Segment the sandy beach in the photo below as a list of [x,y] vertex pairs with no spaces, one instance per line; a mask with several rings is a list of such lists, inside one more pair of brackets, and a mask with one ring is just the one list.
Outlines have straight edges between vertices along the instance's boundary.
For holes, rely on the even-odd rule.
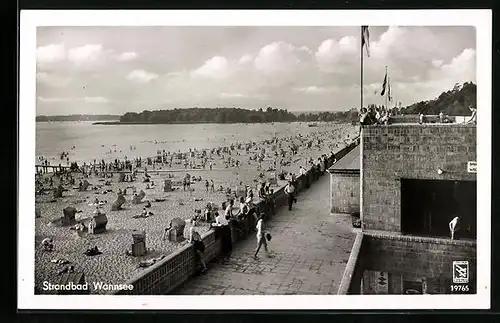
[[[187,166],[184,161],[173,161],[171,168],[169,164],[142,165],[134,182],[118,182],[118,174],[106,179],[91,175],[87,179],[91,185],[90,190],[82,192],[67,185],[63,197],[53,200],[52,193],[36,196],[36,205],[42,216],[36,219],[35,236],[35,281],[38,289],[45,280],[57,284],[58,272],[65,266],[50,262],[54,259],[66,259],[75,267],[75,271],[83,271],[87,282],[101,282],[115,284],[120,284],[132,278],[145,269],[139,267],[140,261],[170,254],[188,241],[178,243],[162,240],[164,230],[173,218],[178,217],[184,220],[189,220],[196,209],[204,209],[208,202],[219,204],[227,199],[225,189],[229,187],[233,189],[241,182],[253,188],[257,196],[257,185],[280,172],[288,172],[298,173],[299,165],[310,168],[307,162],[311,157],[315,160],[323,154],[329,155],[343,147],[345,142],[357,136],[359,127],[345,124],[321,124],[316,131],[302,136],[298,134],[283,137],[273,143],[259,142],[247,149],[242,144],[240,148],[229,149],[219,155],[213,155],[208,159],[212,164],[212,171],[206,164],[204,170],[200,165],[201,158],[195,156],[189,159]],[[76,213],[76,220],[90,217],[96,208],[92,203],[96,198],[107,201],[101,208],[101,212],[105,213],[108,219],[106,232],[94,235],[85,233],[80,235],[69,227],[61,227],[50,225],[51,221],[63,216],[62,210],[69,205],[82,212]],[[134,257],[127,255],[126,251],[131,249],[133,229],[146,231],[146,246],[149,251],[145,257]],[[151,207],[146,209],[154,214],[149,217],[134,219],[134,215],[140,214],[146,203],[131,204],[133,186],[138,193],[141,189],[147,194],[142,201],[150,200]],[[127,189],[126,202],[121,211],[111,211],[111,205],[116,199],[118,189]],[[202,181],[191,181],[192,192],[184,191],[180,183],[187,173],[197,179],[201,177]],[[41,250],[40,243],[44,238],[53,238],[55,250],[51,252]],[[280,165],[280,158],[276,157],[274,152],[281,149],[286,152],[287,165]],[[170,192],[163,192],[164,179],[171,179],[176,189]],[[86,256],[84,252],[95,245],[103,253],[95,256]],[[198,223],[197,229],[201,234],[209,229],[208,223]],[[145,166],[150,177],[150,183],[143,183],[143,170]],[[205,190],[205,180],[213,181],[215,190]],[[296,154],[290,154],[290,147],[292,143],[299,147]],[[260,164],[254,157],[264,151],[264,157]],[[76,187],[83,176],[79,173],[75,173]],[[185,228],[185,237],[189,228],[188,223]],[[281,180],[275,188],[285,183]],[[227,147],[237,143],[226,143]],[[155,199],[166,199],[156,203]],[[218,191],[222,185],[223,191]],[[276,160],[278,165],[274,168]],[[150,156],[154,156],[154,150]]]

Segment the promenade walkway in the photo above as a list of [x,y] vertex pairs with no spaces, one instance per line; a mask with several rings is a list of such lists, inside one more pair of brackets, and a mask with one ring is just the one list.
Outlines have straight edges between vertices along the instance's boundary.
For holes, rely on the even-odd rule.
[[260,251],[258,260],[253,259],[253,253],[256,246],[256,237],[251,236],[235,245],[230,260],[225,263],[208,264],[209,269],[206,273],[191,279],[177,290],[175,294],[234,295],[258,295],[299,294],[320,295],[337,293],[355,237],[351,230],[350,216],[337,214],[333,215],[329,213],[329,177],[326,173],[308,189],[300,194],[291,212],[287,207],[280,208],[275,216],[267,223],[266,228],[272,235],[272,239],[268,244],[273,258],[266,258],[264,250]]

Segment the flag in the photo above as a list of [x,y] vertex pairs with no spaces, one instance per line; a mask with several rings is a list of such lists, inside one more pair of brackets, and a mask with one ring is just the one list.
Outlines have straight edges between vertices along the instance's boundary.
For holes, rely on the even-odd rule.
[[384,95],[386,91],[387,83],[387,72],[386,72],[383,83],[382,87],[381,96],[385,96]]
[[369,44],[369,33],[368,26],[362,26],[361,29],[361,38],[362,52],[364,47],[366,50],[368,57],[370,57]]
[[391,90],[390,79],[388,79],[387,85],[387,89],[388,101],[391,102],[392,102]]

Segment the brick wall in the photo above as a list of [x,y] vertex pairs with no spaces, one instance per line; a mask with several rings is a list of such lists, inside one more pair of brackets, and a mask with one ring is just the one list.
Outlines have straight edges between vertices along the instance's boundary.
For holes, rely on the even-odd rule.
[[331,202],[330,204],[332,213],[360,213],[360,181],[359,172],[345,173],[336,172],[331,174],[330,173],[331,196]]
[[471,283],[470,288],[475,292],[476,270],[476,243],[472,241],[466,241],[434,238],[405,236],[373,235],[365,235],[363,242],[362,264],[365,270],[363,281],[363,294],[373,294],[375,289],[375,281],[370,278],[370,271],[384,271],[389,273],[389,294],[401,294],[403,290],[402,281],[419,281],[426,280],[428,293],[449,293],[452,280],[452,267],[453,261],[469,260],[469,275]]
[[[363,126],[361,145],[361,213],[363,229],[383,230],[401,232],[401,193],[400,178],[417,179],[460,180],[476,181],[476,173],[467,173],[467,161],[476,161],[476,127],[472,125],[415,125]],[[438,167],[446,171],[440,175],[436,172]]]

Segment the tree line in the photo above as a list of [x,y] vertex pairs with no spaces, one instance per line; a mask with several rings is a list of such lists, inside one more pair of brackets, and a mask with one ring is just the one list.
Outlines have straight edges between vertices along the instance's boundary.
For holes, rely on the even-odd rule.
[[165,123],[258,123],[281,122],[292,122],[303,121],[307,122],[314,121],[345,121],[358,118],[356,109],[349,111],[308,113],[302,113],[297,115],[285,109],[278,109],[270,107],[263,109],[254,110],[238,108],[228,108],[224,107],[215,109],[205,108],[195,108],[164,110],[150,111],[146,110],[140,113],[130,112],[123,115],[120,119],[120,123],[150,123],[154,124]]
[[[140,113],[128,112],[120,118],[120,123],[258,123],[281,122],[346,122],[350,123],[359,121],[359,108],[353,108],[347,111],[303,113],[297,115],[285,109],[272,108],[253,110],[238,108],[228,108],[224,107],[215,109],[205,108],[195,108],[151,111],[146,110]],[[393,114],[438,114],[442,111],[445,115],[466,116],[470,114],[469,106],[476,107],[476,85],[470,81],[462,84],[457,83],[453,89],[444,92],[433,100],[421,101],[402,108],[388,107]],[[383,107],[369,103],[368,108]]]
[[76,114],[71,115],[58,115],[50,116],[42,115],[36,116],[36,122],[40,122],[61,121],[88,121],[111,120],[119,120],[121,116],[117,115],[94,115]]
[[[119,120],[119,123],[142,123],[161,124],[184,123],[258,123],[281,122],[346,122],[350,123],[359,121],[358,108],[353,108],[347,111],[303,113],[295,114],[285,109],[278,109],[271,107],[264,109],[252,110],[248,109],[220,107],[214,109],[193,107],[195,108],[150,111],[146,110],[139,113],[129,112],[121,116],[111,115],[86,115],[78,114],[66,116],[37,116],[35,121],[78,121]],[[400,109],[395,107],[389,109],[395,114],[417,114],[436,115],[442,112],[446,115],[466,116],[471,114],[469,106],[476,107],[476,84],[469,82],[461,84],[457,83],[452,90],[443,92],[434,100],[421,101]],[[378,108],[373,104],[369,104],[367,108]]]
[[471,115],[470,107],[476,108],[477,103],[476,84],[470,82],[466,82],[462,84],[456,83],[453,89],[442,93],[436,98],[432,100],[422,101],[413,104],[404,108],[402,108],[400,112],[404,114],[418,114],[422,113],[425,115],[437,115],[441,112],[446,115],[459,116],[467,116]]

